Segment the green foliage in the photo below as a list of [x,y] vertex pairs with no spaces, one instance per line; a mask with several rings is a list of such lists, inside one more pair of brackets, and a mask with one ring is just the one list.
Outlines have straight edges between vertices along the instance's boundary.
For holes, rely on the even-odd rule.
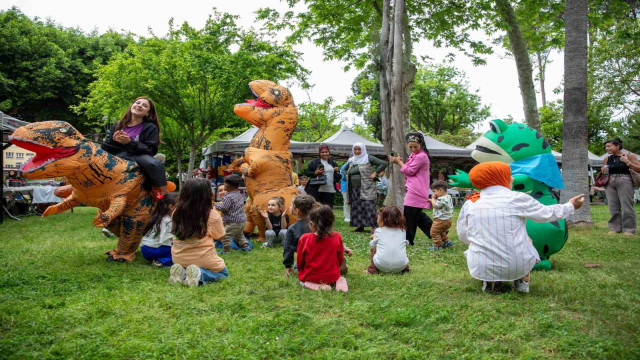
[[330,97],[325,99],[323,103],[306,102],[298,105],[298,124],[291,140],[306,142],[317,142],[325,139],[332,135],[340,128],[342,121],[340,117],[347,109],[345,105],[333,106],[334,99]]
[[112,56],[122,53],[133,41],[131,34],[119,34],[111,31],[101,35],[96,33],[86,34],[77,29],[63,28],[50,21],[43,22],[37,19],[32,20],[15,8],[0,12],[0,110],[27,121],[36,121],[58,119],[67,121],[82,131],[88,130],[85,117],[73,113],[69,107],[79,103],[81,97],[86,95],[88,84],[94,80],[93,71],[101,64],[106,63]]
[[480,97],[476,92],[471,92],[464,73],[451,66],[443,65],[427,65],[418,69],[411,94],[411,121],[419,130],[423,128],[428,132],[439,136],[445,129],[451,134],[456,134],[460,129],[471,128],[479,122],[484,120],[490,116],[490,107],[482,105]]
[[[640,242],[618,235],[607,235],[608,207],[595,205],[592,210],[596,225],[590,229],[572,228],[566,248],[552,258],[554,270],[532,273],[531,294],[508,293],[500,295],[482,294],[480,282],[470,277],[463,252],[468,247],[458,241],[454,226],[450,231],[455,247],[436,253],[426,251],[427,239],[420,231],[415,246],[407,248],[411,269],[410,274],[373,276],[362,274],[369,262],[368,234],[353,233],[336,209],[336,229],[355,253],[348,263],[349,294],[303,290],[295,277],[287,279],[283,276],[282,248],[268,249],[257,248],[248,253],[234,252],[224,257],[231,277],[221,282],[192,289],[167,284],[169,269],[150,266],[140,255],[130,264],[106,263],[103,252],[114,247],[116,240],[102,238],[100,229],[90,227],[96,209],[84,208],[46,218],[28,217],[19,222],[6,219],[1,226],[0,259],[4,269],[0,282],[0,352],[3,358],[114,358],[139,359],[162,358],[259,359],[319,358],[362,359],[632,359],[640,353],[640,315],[637,306],[640,296],[640,283],[632,275],[640,265]],[[585,268],[584,263],[601,264],[596,268]]]
[[556,100],[558,101],[551,102],[539,109],[541,125],[541,131],[544,137],[550,144],[553,150],[560,152],[562,151],[562,141],[563,137],[562,133],[563,123],[563,104],[562,100]]
[[[605,139],[613,130],[615,122],[611,122],[611,113],[607,106],[600,102],[593,102],[592,100],[591,105],[587,110],[588,130],[588,140],[589,138],[588,149],[593,153],[599,155],[603,153]],[[562,136],[563,122],[563,104],[562,100],[558,100],[545,105],[539,109],[541,122],[541,131],[545,138],[551,145],[554,151],[562,152],[563,134]],[[620,132],[625,131],[618,127]]]
[[599,101],[607,103],[611,109],[633,115],[640,114],[640,3],[632,1],[618,1],[595,2],[599,5],[589,19],[597,25],[590,32],[590,72],[593,77],[593,87],[595,91],[595,98]]
[[483,134],[473,132],[471,129],[466,128],[462,128],[457,131],[457,133],[453,134],[446,130],[443,131],[439,134],[428,133],[429,135],[442,142],[452,145],[464,148],[469,145]]
[[90,85],[91,93],[77,109],[94,118],[101,118],[104,114],[110,118],[116,118],[123,114],[134,98],[141,95],[149,96],[156,102],[162,124],[162,137],[168,150],[179,155],[189,152],[189,172],[191,172],[196,156],[200,157],[200,150],[210,139],[218,129],[234,127],[245,129],[249,126],[232,112],[234,105],[253,97],[247,85],[251,80],[264,79],[277,81],[294,77],[303,83],[307,72],[298,62],[300,54],[287,46],[278,45],[255,32],[241,30],[236,23],[236,16],[215,12],[207,21],[202,29],[196,29],[185,23],[176,28],[171,21],[169,34],[162,38],[156,36],[141,40],[139,44],[132,45],[126,54],[121,54],[97,72],[98,80]]
[[365,124],[372,128],[372,134],[377,141],[382,141],[382,122],[380,110],[380,80],[379,73],[371,66],[369,66],[357,75],[351,86],[353,95],[347,101],[353,112],[363,117]]

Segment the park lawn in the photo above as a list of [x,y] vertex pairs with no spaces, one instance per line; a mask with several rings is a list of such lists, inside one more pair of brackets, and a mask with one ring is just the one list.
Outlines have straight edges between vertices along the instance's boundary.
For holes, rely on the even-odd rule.
[[[349,293],[315,292],[301,288],[296,278],[283,278],[282,249],[256,249],[249,253],[234,252],[224,257],[231,276],[222,282],[192,289],[167,284],[169,269],[150,266],[140,255],[130,264],[107,263],[102,252],[115,247],[116,240],[102,238],[99,229],[90,227],[96,209],[84,208],[42,219],[31,216],[20,221],[6,220],[0,227],[0,358],[213,358],[217,359],[330,358],[350,359],[427,358],[471,359],[484,358],[630,359],[640,357],[640,238],[607,235],[607,206],[592,206],[596,226],[589,229],[574,228],[563,251],[552,257],[553,271],[533,273],[530,294],[482,294],[480,283],[469,275],[463,253],[467,246],[459,242],[453,228],[451,234],[456,246],[436,254],[426,250],[426,238],[420,233],[415,247],[408,249],[411,274],[372,276],[362,273],[369,263],[368,234],[354,234],[341,219],[336,227],[355,254],[349,261]],[[585,268],[584,263],[599,264],[597,268]]]

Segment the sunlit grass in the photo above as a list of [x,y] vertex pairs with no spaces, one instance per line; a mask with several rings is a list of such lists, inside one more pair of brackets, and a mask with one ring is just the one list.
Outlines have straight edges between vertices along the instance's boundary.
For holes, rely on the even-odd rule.
[[[131,264],[106,263],[103,252],[115,246],[115,240],[102,238],[99,230],[90,226],[96,210],[85,208],[43,219],[28,217],[19,222],[7,219],[0,227],[0,261],[3,271],[0,281],[0,357],[5,358],[327,358],[382,359],[393,358],[576,358],[627,359],[640,357],[640,285],[637,274],[640,267],[640,237],[608,236],[606,206],[593,206],[595,226],[589,229],[574,229],[564,250],[552,257],[554,271],[533,273],[530,294],[487,295],[480,292],[480,283],[469,276],[463,254],[465,245],[458,243],[454,228],[451,234],[456,247],[436,254],[426,251],[426,237],[420,234],[415,247],[408,249],[412,272],[406,275],[369,276],[362,273],[369,261],[368,234],[355,234],[340,220],[337,229],[356,254],[349,261],[349,294],[314,292],[302,289],[295,278],[283,278],[282,249],[256,249],[249,253],[233,252],[225,257],[231,277],[223,282],[192,289],[167,285],[168,270],[152,267],[140,256]],[[596,268],[585,268],[584,262],[601,265]],[[335,209],[339,220],[342,211]]]

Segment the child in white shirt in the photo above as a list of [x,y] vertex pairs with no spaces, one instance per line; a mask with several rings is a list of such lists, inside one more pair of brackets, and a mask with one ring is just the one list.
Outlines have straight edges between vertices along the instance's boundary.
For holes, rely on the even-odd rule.
[[160,267],[167,267],[173,265],[171,253],[171,249],[173,236],[171,232],[172,226],[171,214],[174,210],[178,195],[177,193],[167,193],[157,202],[150,220],[145,229],[145,235],[142,239],[141,244],[141,253],[145,259],[152,262],[152,265]]
[[371,249],[371,263],[365,271],[366,274],[391,273],[404,273],[409,271],[409,260],[406,253],[406,246],[408,242],[406,239],[405,220],[401,210],[395,206],[381,208],[378,212],[377,222],[379,226],[371,236],[372,239],[370,243]]

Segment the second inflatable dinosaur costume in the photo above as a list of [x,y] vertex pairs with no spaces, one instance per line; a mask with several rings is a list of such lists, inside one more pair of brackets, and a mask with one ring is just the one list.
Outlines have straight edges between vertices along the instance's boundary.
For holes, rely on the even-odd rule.
[[[486,133],[477,141],[475,150],[471,154],[473,158],[479,162],[494,161],[500,161],[510,164],[514,180],[513,190],[529,194],[544,205],[558,204],[558,200],[552,192],[552,188],[563,189],[564,185],[555,159],[551,151],[551,147],[540,132],[519,123],[507,124],[501,120],[492,120],[490,124],[491,130]],[[548,270],[552,267],[548,258],[562,249],[568,238],[568,230],[564,220],[548,223],[538,223],[528,220],[526,225],[528,234],[540,256],[541,260],[534,268]],[[458,169],[458,174],[450,176],[452,186],[467,188],[473,188],[469,180],[468,174]]]
[[[234,112],[245,120],[259,128],[245,152],[244,157],[233,162],[230,168],[239,170],[244,174],[247,191],[250,197],[246,205],[248,229],[258,226],[259,235],[258,240],[264,241],[266,228],[260,210],[267,210],[267,203],[270,198],[280,196],[285,199],[285,209],[288,209],[294,197],[299,194],[297,187],[293,185],[292,176],[293,157],[290,151],[290,141],[298,121],[297,110],[289,90],[271,81],[265,80],[258,80],[250,82],[249,86],[256,99],[234,106]],[[290,223],[296,222],[295,215],[290,214]]]

